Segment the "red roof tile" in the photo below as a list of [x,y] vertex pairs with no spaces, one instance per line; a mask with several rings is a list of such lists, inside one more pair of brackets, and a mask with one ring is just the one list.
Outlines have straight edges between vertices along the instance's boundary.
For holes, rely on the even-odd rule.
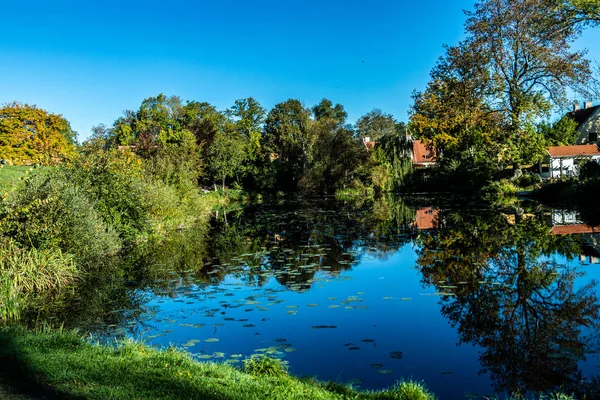
[[596,233],[600,232],[600,227],[595,227],[583,224],[573,224],[571,225],[559,225],[553,226],[550,233],[556,235],[586,234]]
[[430,207],[425,208],[421,208],[416,210],[416,215],[413,224],[416,229],[424,230],[433,229],[437,227],[437,218],[439,214],[439,209],[434,209]]
[[552,157],[565,157],[583,155],[600,155],[600,151],[596,144],[589,144],[587,145],[559,146],[555,146],[546,148],[548,154]]
[[429,164],[435,162],[435,156],[434,158],[421,140],[413,140],[413,164]]

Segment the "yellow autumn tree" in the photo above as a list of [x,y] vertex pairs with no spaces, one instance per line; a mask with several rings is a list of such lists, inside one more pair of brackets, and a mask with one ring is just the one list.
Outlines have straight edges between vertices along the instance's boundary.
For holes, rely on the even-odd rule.
[[75,153],[76,132],[73,131],[69,123],[62,115],[50,113],[40,108],[16,102],[6,104],[0,108],[0,158],[14,164],[22,164],[35,163],[47,165],[61,162],[72,157]]

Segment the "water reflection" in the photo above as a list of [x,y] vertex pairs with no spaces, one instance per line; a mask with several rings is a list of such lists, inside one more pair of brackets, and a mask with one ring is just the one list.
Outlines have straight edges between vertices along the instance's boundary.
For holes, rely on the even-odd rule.
[[[134,336],[158,345],[172,343],[189,348],[201,358],[236,361],[257,351],[287,358],[293,372],[328,379],[360,378],[368,389],[385,386],[404,376],[422,378],[437,393],[461,396],[470,391],[489,391],[519,393],[557,389],[587,390],[581,379],[589,381],[591,368],[586,358],[598,350],[594,336],[599,323],[598,289],[589,270],[585,271],[578,260],[593,261],[597,235],[593,223],[567,211],[548,210],[534,204],[500,212],[457,201],[453,203],[414,199],[404,200],[386,197],[369,204],[345,204],[334,202],[300,202],[251,206],[238,211],[216,214],[209,226],[174,233],[166,239],[127,250],[119,259],[109,260],[80,285],[31,311],[31,320],[53,321],[108,336]],[[455,347],[455,343],[475,345],[473,352],[467,346]],[[583,232],[581,226],[593,227]]]
[[523,393],[527,391],[548,391],[560,387],[572,390],[580,389],[582,376],[577,363],[586,359],[586,353],[598,351],[593,341],[585,335],[595,332],[598,327],[599,309],[596,284],[592,282],[576,287],[575,280],[584,275],[579,266],[572,263],[560,264],[555,261],[556,256],[563,256],[570,260],[581,252],[582,243],[579,237],[554,235],[552,229],[534,214],[520,211],[513,214],[471,212],[444,210],[437,214],[434,223],[436,230],[423,232],[419,237],[418,263],[425,283],[433,285],[441,293],[442,313],[457,329],[461,343],[477,344],[481,349],[479,358],[483,372],[490,373],[496,392]]

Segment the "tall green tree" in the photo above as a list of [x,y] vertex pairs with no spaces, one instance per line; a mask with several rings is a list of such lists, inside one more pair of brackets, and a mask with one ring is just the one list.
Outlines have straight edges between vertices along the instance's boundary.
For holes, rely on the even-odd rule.
[[356,132],[361,138],[368,137],[375,141],[388,134],[394,134],[396,122],[391,114],[385,113],[379,109],[374,109],[359,118],[355,125]]
[[245,141],[245,158],[241,173],[248,180],[250,185],[256,185],[256,182],[261,174],[260,170],[263,165],[262,138],[263,125],[266,117],[266,111],[258,101],[251,97],[248,98],[236,100],[235,103],[226,113],[233,121],[237,132],[241,140]]
[[264,138],[265,150],[277,166],[277,180],[280,187],[294,189],[307,168],[313,139],[310,135],[309,125],[311,122],[310,111],[305,108],[299,100],[290,99],[282,103],[276,104],[269,113],[265,122]]
[[314,106],[312,109],[315,121],[319,121],[323,119],[331,119],[337,121],[341,126],[346,122],[347,114],[342,105],[338,103],[334,106],[330,100],[323,98],[319,104]]

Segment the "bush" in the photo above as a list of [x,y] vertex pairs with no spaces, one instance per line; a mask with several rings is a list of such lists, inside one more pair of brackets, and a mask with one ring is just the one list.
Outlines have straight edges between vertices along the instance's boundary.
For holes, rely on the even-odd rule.
[[103,219],[96,209],[96,204],[87,197],[85,192],[63,167],[49,169],[37,170],[17,190],[11,191],[0,206],[0,235],[8,236],[17,242],[21,247],[54,250],[59,249],[64,253],[70,253],[76,256],[78,262],[85,264],[97,261],[109,253],[114,253],[121,245],[116,233]]
[[541,179],[542,180],[540,175],[536,173],[527,173],[523,175],[516,181],[516,185],[521,188],[525,188],[537,185],[537,184],[541,183]]
[[600,164],[595,161],[589,161],[580,166],[580,171],[579,176],[580,180],[584,181],[589,180],[596,180],[600,178]]

